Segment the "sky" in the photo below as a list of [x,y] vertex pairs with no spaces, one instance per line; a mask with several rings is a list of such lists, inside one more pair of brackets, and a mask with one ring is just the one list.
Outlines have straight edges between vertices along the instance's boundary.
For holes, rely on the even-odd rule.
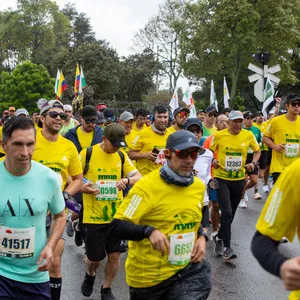
[[[97,39],[105,39],[117,51],[120,56],[125,56],[134,53],[133,42],[132,42],[134,35],[137,31],[145,26],[150,18],[158,13],[158,9],[159,4],[163,3],[163,0],[55,0],[61,9],[69,2],[74,3],[78,12],[80,13],[84,13],[90,18],[91,24],[96,35]],[[13,0],[6,1],[4,0],[0,0],[0,11],[11,7],[15,10],[17,1]],[[187,80],[181,79],[179,85],[186,89]]]

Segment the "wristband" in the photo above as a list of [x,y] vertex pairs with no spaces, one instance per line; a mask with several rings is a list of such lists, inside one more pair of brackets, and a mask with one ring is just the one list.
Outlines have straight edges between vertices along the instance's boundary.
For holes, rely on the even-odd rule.
[[128,181],[127,180],[126,187],[128,187],[130,183],[130,178],[129,177],[125,177]]
[[203,230],[202,226],[200,226],[198,232],[198,238],[202,236],[204,236],[206,241],[207,243],[209,239],[209,238],[208,234]]

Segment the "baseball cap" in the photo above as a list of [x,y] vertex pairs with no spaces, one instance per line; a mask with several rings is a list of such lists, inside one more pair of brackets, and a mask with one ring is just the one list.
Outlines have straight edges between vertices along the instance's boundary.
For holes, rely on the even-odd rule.
[[256,116],[263,116],[263,112],[261,111],[257,111],[255,115]]
[[200,110],[197,110],[196,114],[198,115],[199,114],[205,111],[202,109],[198,109]]
[[216,107],[214,106],[208,106],[205,111],[206,113],[217,112]]
[[15,111],[16,110],[15,107],[11,106],[10,108],[9,106],[9,111]]
[[236,110],[232,110],[229,114],[228,118],[229,120],[244,119],[244,117],[241,111]]
[[21,115],[25,115],[27,118],[29,115],[28,111],[24,108],[20,108],[22,109],[17,109],[16,113],[15,114],[16,117]]
[[184,130],[180,130],[170,135],[169,136],[167,140],[166,147],[166,148],[170,149],[179,150],[184,150],[190,148],[195,147],[200,149],[201,148],[195,135],[192,133],[188,131]]
[[105,117],[106,121],[110,121],[114,122],[116,117],[114,112],[113,109],[110,108],[106,108],[103,113],[104,115],[104,119]]
[[72,106],[69,104],[67,104],[63,106],[64,111],[71,111],[72,113]]
[[246,113],[245,111],[243,115],[245,119],[246,118],[250,117],[254,118],[254,114],[252,112],[248,111],[246,111]]
[[104,104],[102,103],[98,103],[100,104],[97,104],[96,109],[98,110],[102,109],[106,109],[108,107]]
[[96,124],[105,123],[105,119],[103,113],[101,112],[97,112]]
[[286,103],[292,102],[298,100],[300,101],[300,96],[296,94],[289,94],[286,99]]
[[89,117],[93,117],[96,118],[97,116],[97,111],[95,107],[91,105],[86,105],[86,107],[85,105],[81,111],[81,116],[84,120],[85,119]]
[[120,115],[119,119],[120,121],[124,121],[126,122],[130,120],[134,120],[134,118],[133,114],[127,111],[125,111]]
[[175,109],[173,113],[173,115],[174,117],[178,115],[181,111],[184,111],[188,113],[189,115],[190,111],[188,108],[184,107],[179,107]]
[[46,113],[49,109],[56,107],[63,109],[63,105],[60,101],[56,100],[49,100],[51,101],[46,101],[40,108],[40,115],[42,115]]
[[3,114],[8,114],[9,112],[9,110],[5,110],[4,109]]
[[125,137],[126,133],[125,130],[120,124],[112,123],[105,127],[103,135],[111,142],[113,146],[118,148],[123,147],[124,147],[127,145],[125,141]]
[[188,118],[184,124],[183,125],[183,129],[187,130],[189,126],[193,125],[197,125],[198,126],[202,129],[202,122],[197,118]]

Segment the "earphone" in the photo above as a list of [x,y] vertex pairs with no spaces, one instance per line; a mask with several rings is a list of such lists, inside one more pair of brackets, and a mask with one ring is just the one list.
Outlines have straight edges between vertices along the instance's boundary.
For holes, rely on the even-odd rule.
[[158,106],[153,107],[152,111],[150,112],[149,119],[152,122],[156,121],[155,120],[155,114],[154,116],[155,110],[156,112],[159,107],[165,107],[167,109],[169,117],[168,119],[168,123],[172,123],[173,121],[173,114],[171,110],[168,106],[156,105]]

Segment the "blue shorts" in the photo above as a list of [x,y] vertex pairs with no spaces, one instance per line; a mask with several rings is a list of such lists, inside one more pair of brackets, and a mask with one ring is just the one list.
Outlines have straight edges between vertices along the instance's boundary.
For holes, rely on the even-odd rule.
[[213,201],[214,202],[218,202],[217,195],[217,190],[215,189],[211,189],[213,188],[208,187],[209,200]]
[[0,276],[0,300],[20,300],[18,299],[26,300],[51,300],[49,282],[37,283],[25,283],[6,278],[7,277]]

